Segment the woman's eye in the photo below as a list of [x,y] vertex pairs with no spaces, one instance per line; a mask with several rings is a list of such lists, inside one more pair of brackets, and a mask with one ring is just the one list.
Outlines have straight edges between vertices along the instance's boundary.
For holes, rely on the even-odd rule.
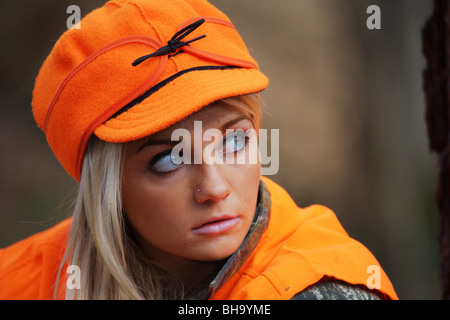
[[226,153],[237,152],[245,148],[247,140],[247,136],[245,132],[240,130],[229,134],[223,139],[223,143],[221,152]]
[[150,168],[158,173],[166,173],[174,170],[178,168],[182,163],[180,156],[175,154],[172,150],[168,150],[155,156],[150,162]]

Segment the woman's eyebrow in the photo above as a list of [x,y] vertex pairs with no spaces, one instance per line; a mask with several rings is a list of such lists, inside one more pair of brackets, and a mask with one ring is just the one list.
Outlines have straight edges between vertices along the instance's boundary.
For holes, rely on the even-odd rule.
[[154,139],[148,138],[150,139],[146,139],[146,141],[141,144],[135,152],[136,153],[138,153],[143,149],[148,146],[155,145],[174,145],[178,143],[180,141],[174,141],[170,139]]
[[[155,145],[174,145],[179,143],[178,139],[174,141],[174,140],[163,138],[160,139],[156,138],[147,138],[146,141],[141,144],[135,152],[136,153],[138,153],[143,149],[148,146]],[[250,119],[247,115],[243,114],[221,125],[218,129],[224,133],[226,129],[243,120],[249,120],[250,122]]]
[[243,114],[227,122],[221,126],[221,131],[224,132],[225,132],[226,129],[243,120],[246,120],[251,121],[248,115]]

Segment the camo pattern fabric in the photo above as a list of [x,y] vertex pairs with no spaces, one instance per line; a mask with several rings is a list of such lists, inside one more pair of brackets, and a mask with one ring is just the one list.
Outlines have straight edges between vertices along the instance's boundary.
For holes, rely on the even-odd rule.
[[371,291],[367,288],[363,286],[353,285],[337,280],[330,280],[328,281],[323,281],[312,285],[293,297],[292,300],[381,300],[385,298],[377,291]]

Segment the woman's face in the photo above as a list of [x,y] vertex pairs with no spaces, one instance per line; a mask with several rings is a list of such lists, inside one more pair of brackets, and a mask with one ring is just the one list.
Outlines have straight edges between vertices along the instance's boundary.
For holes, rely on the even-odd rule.
[[[148,257],[157,261],[179,264],[183,261],[215,261],[228,257],[239,247],[250,227],[254,215],[257,199],[261,167],[259,161],[247,161],[243,164],[237,162],[238,158],[248,157],[249,151],[257,147],[256,132],[249,132],[254,127],[248,117],[218,103],[205,108],[176,124],[145,139],[130,143],[127,147],[124,165],[122,188],[124,210],[141,248]],[[176,129],[181,129],[190,134],[190,149],[183,149],[183,156],[190,151],[192,160],[190,164],[183,163],[177,164],[170,152],[180,141],[171,141],[171,134]],[[199,135],[209,129],[220,129],[220,138],[204,141]],[[207,161],[202,157],[200,162],[193,157],[209,154],[224,159],[222,164]],[[225,162],[225,156],[232,157],[235,161],[230,161],[229,157]],[[226,133],[226,129],[232,129],[233,133]],[[193,121],[201,121],[201,131],[198,123]],[[215,151],[211,152],[213,145]]]

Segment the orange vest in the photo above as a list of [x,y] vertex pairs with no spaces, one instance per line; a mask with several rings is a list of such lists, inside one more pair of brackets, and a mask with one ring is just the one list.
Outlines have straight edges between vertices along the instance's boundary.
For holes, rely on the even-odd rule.
[[[235,274],[213,295],[212,299],[290,299],[297,293],[325,277],[332,277],[354,284],[365,285],[371,276],[379,276],[380,291],[393,299],[397,299],[393,286],[373,255],[361,244],[348,236],[331,210],[322,206],[312,206],[301,210],[282,188],[267,178],[262,178],[270,192],[272,201],[269,223],[254,251]],[[53,299],[56,278],[66,245],[71,219],[67,219],[53,227],[10,246],[0,250],[0,299]],[[59,292],[64,293],[66,284],[61,281],[59,285]],[[65,268],[62,269],[62,279],[65,274]]]
[[[298,208],[286,191],[269,179],[262,178],[270,192],[272,201],[270,213],[270,218],[267,228],[253,252],[235,275],[214,294],[212,299],[253,299],[257,300],[274,299],[290,299],[296,294],[325,277],[331,277],[342,280],[351,284],[380,284],[378,290],[392,299],[398,299],[390,281],[375,258],[365,246],[348,236],[332,211],[325,207],[316,205],[303,209]],[[379,276],[379,281],[372,282],[373,278]]]
[[[67,219],[55,226],[45,231],[36,234],[24,240],[18,242],[4,249],[0,249],[0,300],[9,299],[25,300],[34,299],[53,299],[54,295],[55,282],[61,261],[63,257],[71,224],[71,219]],[[64,288],[60,292],[65,293],[64,283],[61,282],[60,288]],[[66,275],[63,269],[62,276]]]

